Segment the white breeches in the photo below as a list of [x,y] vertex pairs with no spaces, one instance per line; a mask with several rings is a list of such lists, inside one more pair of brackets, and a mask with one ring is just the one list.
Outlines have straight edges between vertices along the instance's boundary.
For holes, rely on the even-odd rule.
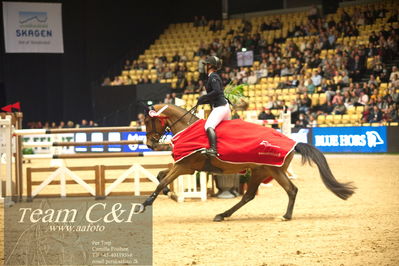
[[227,105],[219,106],[217,107],[212,110],[205,124],[205,130],[210,127],[214,129],[215,129],[218,124],[222,121],[225,120],[229,120],[231,117],[231,113],[229,103],[225,104]]

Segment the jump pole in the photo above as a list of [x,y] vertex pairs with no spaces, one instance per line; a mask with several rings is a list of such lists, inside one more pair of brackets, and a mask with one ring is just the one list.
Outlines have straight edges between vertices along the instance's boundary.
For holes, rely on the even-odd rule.
[[24,148],[25,147],[50,147],[71,146],[88,146],[105,145],[103,146],[112,145],[123,145],[140,144],[144,144],[144,142],[139,140],[123,140],[121,141],[108,141],[88,142],[29,142],[23,143]]
[[73,159],[94,158],[102,158],[125,157],[143,157],[169,155],[172,153],[169,151],[160,151],[158,152],[120,152],[98,153],[86,153],[64,154],[41,154],[23,155],[24,160],[25,159]]
[[19,136],[20,135],[32,135],[53,134],[74,133],[96,132],[119,132],[142,131],[144,127],[92,127],[90,128],[73,128],[51,129],[20,129],[14,130],[14,134]]

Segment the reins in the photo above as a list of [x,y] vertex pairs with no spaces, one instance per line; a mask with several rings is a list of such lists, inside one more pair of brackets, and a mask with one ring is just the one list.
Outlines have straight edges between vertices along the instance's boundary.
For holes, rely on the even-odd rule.
[[[191,113],[194,109],[194,114],[197,111],[198,105],[196,105],[193,107],[182,116],[169,126],[167,127],[171,129],[174,125],[178,122],[189,113]],[[195,115],[191,114],[193,116],[191,116],[189,121],[188,124],[188,125],[190,124],[192,119],[194,116]]]
[[[195,113],[198,107],[198,105],[195,105],[194,107],[189,110],[183,115],[170,125],[166,127],[163,133],[162,134],[157,132],[155,129],[155,122],[156,121],[152,120],[152,129],[150,133],[152,133],[158,136],[159,136],[157,142],[168,133],[170,132],[172,127],[178,122],[182,119],[189,113],[191,113],[191,115],[189,122],[187,123],[188,125],[190,124],[192,119],[194,116],[191,112],[194,110],[194,114]],[[164,124],[164,120],[165,120],[169,117],[165,116],[161,117],[162,116],[156,116],[154,117],[160,119],[162,124]],[[156,140],[155,138],[152,139]]]

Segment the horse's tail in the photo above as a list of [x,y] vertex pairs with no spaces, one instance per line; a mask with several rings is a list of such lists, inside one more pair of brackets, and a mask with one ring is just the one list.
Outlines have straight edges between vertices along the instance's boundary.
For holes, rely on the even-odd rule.
[[337,181],[332,173],[324,155],[316,148],[311,145],[304,143],[296,143],[295,150],[302,155],[302,164],[305,164],[307,161],[311,166],[313,161],[317,165],[323,182],[327,188],[340,198],[344,200],[348,199],[354,192],[354,190],[357,188],[352,185],[352,182],[345,183],[341,183]]

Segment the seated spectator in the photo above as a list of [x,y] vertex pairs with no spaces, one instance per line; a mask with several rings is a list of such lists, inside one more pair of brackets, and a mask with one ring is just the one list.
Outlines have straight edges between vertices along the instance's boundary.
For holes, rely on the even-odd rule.
[[399,88],[399,79],[397,74],[394,74],[392,80],[391,80],[389,85],[391,85],[389,86],[396,89]]
[[139,64],[137,60],[134,60],[132,64],[131,70],[132,69],[139,69],[140,68]]
[[165,73],[164,77],[166,78],[164,79],[172,79],[173,77],[173,73],[170,67],[167,67]]
[[334,105],[338,104],[338,101],[342,101],[342,103],[344,99],[343,95],[342,95],[340,90],[337,90],[335,95],[332,100],[332,104]]
[[267,21],[263,21],[263,22],[260,26],[260,31],[265,31],[270,30],[270,26],[265,22]]
[[200,26],[207,26],[208,22],[205,17],[206,16],[202,16],[199,23]]
[[272,96],[270,100],[266,105],[266,109],[279,109],[279,105],[280,106],[276,97],[274,96]]
[[378,42],[378,38],[379,39],[375,32],[376,31],[372,31],[370,36],[369,38],[369,42],[374,45],[375,44],[379,43]]
[[370,97],[370,99],[374,100],[375,102],[377,100],[379,93],[378,89],[374,88],[376,89],[373,89],[372,94]]
[[339,99],[338,98],[337,103],[334,108],[332,112],[333,114],[340,115],[345,114],[346,110],[346,108],[342,100],[343,99]]
[[184,91],[184,94],[191,94],[195,92],[195,88],[196,88],[194,84],[190,79],[188,82],[187,80],[187,85]]
[[110,86],[111,84],[111,79],[109,77],[105,77],[103,82],[102,82],[101,86]]
[[370,75],[370,79],[368,83],[368,87],[369,86],[372,84],[376,87],[380,86],[379,85],[379,83],[376,79],[374,75]]
[[177,93],[176,92],[172,92],[171,96],[172,100],[172,104],[175,104],[177,96]]
[[205,89],[205,95],[206,93],[206,89],[204,83],[204,81],[203,80],[199,80],[197,86],[196,90],[195,88],[195,93],[199,93],[200,95]]
[[65,128],[66,126],[64,121],[60,121],[60,123],[58,127],[59,128]]
[[317,87],[321,85],[322,78],[318,71],[319,70],[315,70],[312,75],[311,79],[313,84]]
[[87,128],[88,127],[88,123],[86,119],[82,119],[81,123],[79,123],[81,124],[77,126],[80,128]]
[[301,79],[300,81],[299,79],[299,83],[297,88],[299,93],[303,93],[307,92],[307,88],[304,83],[305,83],[303,79]]
[[366,94],[364,90],[361,90],[359,98],[357,103],[355,103],[355,106],[365,106],[367,105],[369,100],[369,96]]
[[111,86],[119,86],[123,84],[122,79],[121,80],[119,76],[116,76],[114,80],[114,81],[111,82]]
[[163,103],[168,104],[173,104],[173,97],[172,99],[171,94],[168,93],[168,95],[167,93],[164,99]]
[[320,59],[320,54],[317,53],[314,58],[313,57],[309,63],[308,62],[308,67],[311,68],[315,68],[319,67],[322,62],[321,57]]
[[309,118],[309,125],[308,123],[307,127],[317,127],[317,121],[315,117],[315,115],[310,115]]
[[370,123],[381,122],[382,118],[382,113],[380,109],[376,106],[375,106],[371,109],[369,117],[369,121],[368,122]]
[[299,112],[302,113],[306,113],[310,110],[312,102],[312,101],[306,92],[305,94],[304,92],[303,98],[301,100],[299,107]]
[[300,113],[298,119],[295,123],[295,127],[298,128],[306,128],[308,126],[309,122],[309,121],[304,113]]
[[394,79],[395,74],[397,78],[398,76],[399,78],[399,72],[397,67],[395,66],[393,66],[392,69],[392,71],[390,75],[389,80],[392,82]]
[[123,65],[123,70],[131,70],[132,66],[131,62],[129,61],[131,60],[126,60],[124,66]]
[[93,120],[89,120],[88,128],[89,127],[96,127],[97,125]]
[[345,91],[343,97],[344,95],[344,104],[346,108],[352,107],[357,102],[358,98],[354,90],[348,90],[350,91]]
[[258,120],[264,120],[275,119],[275,116],[271,113],[271,109],[263,107],[261,112],[260,112],[258,116]]
[[165,52],[164,54],[163,52],[162,56],[159,57],[159,61],[160,60],[163,62],[168,62]]
[[349,59],[348,65],[347,68],[348,68],[350,77],[352,77],[353,81],[356,82],[361,78],[361,76],[364,72],[364,63],[361,59],[359,55],[356,55],[354,59],[350,58]]
[[286,64],[282,64],[282,67],[280,75],[283,76],[287,76],[292,75],[291,71],[290,70]]
[[253,72],[255,71],[251,71],[250,74],[247,79],[247,83],[251,85],[258,83],[257,82],[257,77],[255,73]]
[[200,21],[198,17],[199,16],[194,16],[194,20],[193,25],[195,27],[199,27],[200,25]]
[[138,127],[146,126],[145,125],[145,115],[143,113],[139,113],[137,116],[137,120],[136,123]]
[[176,88],[175,88],[172,90],[176,93],[181,93],[183,92],[185,87],[186,87],[187,81],[185,77],[183,77],[178,79],[176,84]]
[[66,125],[66,128],[74,128],[75,126],[73,121],[68,121]]
[[285,100],[281,100],[281,101],[279,105],[279,109],[282,109],[283,114],[284,113],[288,113],[286,112],[290,109],[289,108],[286,104]]
[[320,110],[318,114],[322,114],[326,115],[331,114],[334,108],[334,106],[331,101],[327,101],[322,105],[321,105],[319,110]]
[[174,56],[172,58],[172,62],[180,62],[180,57],[178,53],[176,52]]
[[312,79],[309,79],[308,81],[308,85],[306,87],[306,92],[309,94],[313,94],[315,92],[316,88],[316,86],[314,84]]
[[396,108],[394,104],[384,111],[383,117],[383,120],[387,122],[398,122],[399,120],[398,111],[397,106]]

